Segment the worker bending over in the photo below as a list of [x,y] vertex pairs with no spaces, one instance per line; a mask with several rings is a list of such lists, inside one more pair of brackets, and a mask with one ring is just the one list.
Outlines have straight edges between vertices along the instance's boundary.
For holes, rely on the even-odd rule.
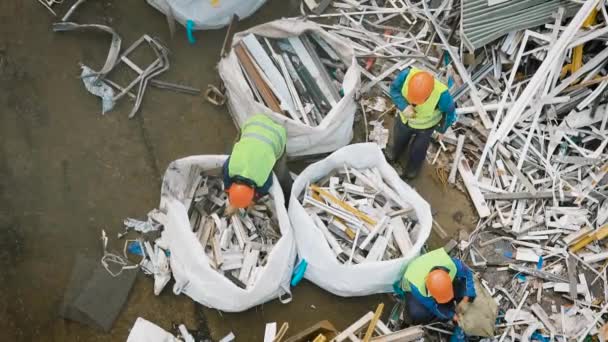
[[471,302],[475,299],[476,295],[472,271],[460,260],[449,256],[444,249],[440,248],[418,257],[409,263],[404,274],[401,285],[405,293],[405,297],[408,314],[413,324],[427,324],[434,320],[445,321],[453,321],[457,324],[456,308],[464,303]]
[[437,129],[442,135],[453,124],[456,118],[454,101],[448,90],[447,86],[433,77],[429,72],[420,70],[412,67],[402,71],[393,82],[390,89],[391,98],[398,110],[399,117],[394,121],[392,145],[387,151],[387,158],[392,162],[396,162],[411,141],[407,167],[405,174],[406,178],[411,179],[416,177],[423,163],[433,132]]
[[234,146],[231,154],[223,166],[223,179],[225,188],[228,193],[229,205],[226,210],[229,215],[239,208],[245,208],[251,205],[255,197],[260,197],[266,195],[273,183],[272,171],[274,171],[279,181],[285,196],[285,203],[288,203],[291,190],[292,182],[287,166],[286,147],[286,131],[284,127],[276,123],[266,116],[261,114],[253,116],[246,121],[242,127],[239,141]]

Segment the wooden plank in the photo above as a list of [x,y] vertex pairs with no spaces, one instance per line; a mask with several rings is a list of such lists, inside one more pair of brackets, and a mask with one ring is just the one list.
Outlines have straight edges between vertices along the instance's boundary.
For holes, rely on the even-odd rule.
[[570,234],[562,239],[568,246],[576,242],[580,239],[585,236],[592,231],[590,227],[584,227],[578,231]]
[[253,83],[252,85],[259,92],[265,103],[273,112],[282,113],[282,111],[278,100],[270,89],[268,85],[264,82],[262,77],[259,73],[253,62],[242,43],[239,42],[234,48],[236,55],[247,74]]
[[463,179],[465,186],[474,205],[481,219],[491,215],[490,209],[485,201],[484,196],[481,192],[477,185],[477,183],[471,170],[468,163],[467,159],[463,157],[458,164],[458,169]]
[[261,44],[253,34],[248,34],[242,38],[241,42],[244,44],[250,55],[258,65],[267,78],[273,85],[276,90],[275,96],[279,98],[281,103],[289,113],[295,113],[295,107],[293,102],[287,85],[283,76],[266,52]]
[[380,303],[377,308],[365,334],[363,340],[363,342],[369,342],[375,329],[376,325],[382,314],[384,307],[384,303]]

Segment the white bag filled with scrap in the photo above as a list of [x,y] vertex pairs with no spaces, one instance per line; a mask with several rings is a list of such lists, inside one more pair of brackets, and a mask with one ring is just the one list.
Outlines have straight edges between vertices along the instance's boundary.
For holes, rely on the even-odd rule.
[[[209,257],[211,244],[203,243],[200,233],[193,232],[191,217],[187,208],[198,203],[196,198],[205,195],[200,193],[206,185],[204,177],[213,170],[219,171],[227,156],[210,155],[206,156],[192,156],[174,161],[168,167],[163,179],[160,208],[166,215],[165,229],[162,234],[162,241],[170,252],[170,265],[175,281],[174,294],[183,293],[205,306],[228,312],[240,312],[279,297],[286,300],[291,298],[289,284],[295,259],[295,242],[287,212],[285,208],[283,194],[278,181],[274,175],[274,182],[269,193],[275,205],[271,210],[278,220],[278,227],[280,234],[270,251],[266,250],[264,259],[265,265],[255,270],[255,280],[249,281],[243,280],[247,288],[238,287],[234,280],[229,280],[224,270],[219,268],[213,257]],[[224,220],[218,207],[217,213],[206,217],[206,222]],[[251,252],[252,241],[245,237],[239,243],[245,242],[245,251]],[[218,201],[218,197],[225,198],[225,194],[213,194],[212,201]],[[246,264],[247,256],[241,263]],[[201,228],[204,221],[199,221]]]
[[[331,152],[346,145],[352,140],[354,116],[357,108],[355,95],[360,83],[360,74],[353,48],[338,37],[327,32],[315,23],[300,19],[282,19],[257,26],[234,36],[231,52],[219,62],[219,72],[227,91],[229,108],[235,122],[240,126],[252,115],[263,113],[269,116],[276,122],[283,124],[287,130],[287,152],[289,156],[300,156]],[[244,54],[251,62],[247,69],[240,61]],[[268,86],[266,92],[258,90],[259,81]],[[332,77],[328,71],[329,65],[334,65]],[[251,77],[247,72],[261,75],[259,77]],[[275,101],[265,101],[269,97]],[[337,78],[342,79],[341,85]]]
[[197,30],[210,29],[216,29],[227,25],[231,22],[233,15],[237,15],[239,19],[243,19],[251,15],[264,4],[267,0],[146,0],[149,4],[167,16],[172,17],[185,27],[187,21],[190,20],[194,23],[193,29]]
[[[309,262],[304,277],[326,290],[340,296],[360,296],[392,291],[392,284],[399,279],[407,263],[419,254],[431,231],[432,221],[430,206],[419,194],[403,181],[386,161],[379,147],[371,142],[346,146],[336,151],[326,158],[307,167],[295,180],[290,200],[289,213],[297,243],[298,257]],[[352,252],[353,244],[359,247]]]

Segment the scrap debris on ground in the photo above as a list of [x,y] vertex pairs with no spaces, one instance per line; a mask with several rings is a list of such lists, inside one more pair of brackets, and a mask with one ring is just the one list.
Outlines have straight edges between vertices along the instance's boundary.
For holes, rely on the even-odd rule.
[[430,71],[450,87],[450,92],[457,102],[458,121],[428,155],[428,161],[445,174],[444,181],[453,184],[469,195],[480,218],[478,225],[468,240],[461,241],[456,251],[487,279],[484,283],[502,308],[496,337],[499,341],[541,339],[583,340],[587,335],[595,335],[604,323],[602,316],[608,309],[607,263],[608,250],[602,240],[608,236],[608,183],[607,179],[608,111],[607,99],[608,19],[605,1],[594,0],[573,2],[522,3],[518,8],[509,7],[511,3],[465,0],[427,3],[417,1],[343,0],[334,2],[319,12],[319,2],[303,1],[302,12],[330,32],[348,40],[358,54],[359,66],[364,77],[361,90],[363,113],[381,119],[395,111],[378,99],[390,97],[390,82],[402,69],[413,66]]
[[[133,118],[139,110],[148,85],[158,88],[193,95],[199,95],[201,90],[191,87],[162,81],[156,78],[168,70],[170,66],[169,56],[170,52],[160,40],[149,35],[145,34],[126,49],[121,51],[122,40],[119,34],[110,26],[95,24],[80,24],[67,21],[85,0],[79,0],[68,10],[60,22],[54,23],[52,27],[54,32],[59,32],[89,30],[98,30],[106,32],[112,35],[112,40],[106,61],[101,70],[95,71],[88,66],[81,64],[82,72],[80,76],[88,92],[102,98],[102,114],[111,111],[119,100],[125,96],[132,98],[135,102],[128,116],[129,118]],[[123,63],[138,76],[124,86],[110,79],[109,74]],[[146,66],[141,66],[134,62],[132,55],[136,53],[140,56],[141,44],[149,47],[148,55],[153,56],[154,60]],[[50,10],[52,5],[61,2],[53,0],[38,0]]]

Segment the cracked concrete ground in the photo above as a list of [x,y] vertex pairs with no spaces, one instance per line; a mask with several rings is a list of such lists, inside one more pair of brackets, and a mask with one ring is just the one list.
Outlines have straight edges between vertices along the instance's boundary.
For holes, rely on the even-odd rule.
[[[110,42],[109,36],[92,32],[53,33],[49,27],[54,20],[38,1],[0,1],[0,276],[0,337],[4,341],[124,341],[138,315],[170,330],[172,322],[183,323],[193,329],[209,330],[215,340],[233,330],[239,341],[261,341],[265,322],[289,322],[291,334],[323,319],[328,319],[341,329],[383,300],[390,306],[390,297],[386,295],[344,299],[329,294],[306,281],[294,290],[294,301],[285,306],[275,301],[239,314],[227,314],[203,308],[184,296],[176,296],[167,288],[159,297],[153,296],[153,281],[140,273],[131,294],[112,331],[108,334],[59,318],[58,311],[77,253],[99,257],[101,252],[100,233],[104,228],[112,238],[121,230],[124,217],[141,217],[158,204],[160,180],[165,167],[173,160],[190,155],[227,153],[237,132],[225,108],[207,105],[200,96],[190,96],[149,88],[139,113],[133,120],[126,119],[132,102],[122,100],[113,111],[102,117],[100,100],[86,92],[79,78],[79,62],[98,68],[103,64]],[[219,84],[216,66],[225,30],[196,32],[197,44],[189,45],[181,26],[172,40],[169,36],[165,18],[143,1],[102,1],[88,1],[74,15],[74,20],[83,23],[99,23],[113,26],[123,38],[123,46],[128,46],[145,33],[161,38],[171,50],[171,68],[161,79],[204,89],[209,83]],[[429,167],[414,184],[437,213],[437,219],[450,233],[471,228],[471,210],[463,194],[451,189],[446,191],[429,176]],[[240,23],[239,30],[296,13],[292,2],[271,0],[252,17]],[[61,15],[73,1],[55,7]],[[443,242],[434,236],[430,242],[433,247]],[[459,223],[452,217],[464,217]]]

